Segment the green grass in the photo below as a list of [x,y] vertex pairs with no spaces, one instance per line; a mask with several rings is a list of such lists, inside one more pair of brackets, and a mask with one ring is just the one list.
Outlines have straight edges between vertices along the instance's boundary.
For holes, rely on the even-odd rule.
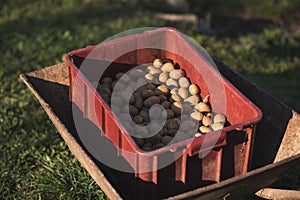
[[[63,55],[69,51],[98,43],[115,34],[129,29],[146,26],[166,26],[164,22],[152,19],[147,12],[125,5],[116,1],[111,2],[107,0],[91,1],[68,0],[62,1],[45,0],[41,1],[9,0],[2,2],[0,6],[0,49],[1,53],[0,68],[0,199],[105,199],[106,197],[86,171],[81,166],[79,162],[74,158],[50,121],[31,93],[19,79],[18,74],[40,69],[47,66],[62,62]],[[177,27],[181,31],[198,41],[210,54],[219,59],[251,79],[291,107],[300,112],[300,80],[300,60],[299,56],[300,48],[300,38],[288,38],[278,29],[267,29],[259,35],[250,34],[236,38],[220,38],[200,34],[195,31]]]

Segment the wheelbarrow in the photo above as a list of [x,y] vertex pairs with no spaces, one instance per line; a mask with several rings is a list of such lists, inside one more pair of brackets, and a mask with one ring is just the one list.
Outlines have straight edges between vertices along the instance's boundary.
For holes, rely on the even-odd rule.
[[[218,183],[209,183],[204,185],[176,183],[170,185],[146,183],[134,177],[134,174],[119,171],[108,167],[95,159],[83,146],[77,134],[72,115],[72,106],[69,100],[69,75],[67,65],[62,63],[29,73],[20,75],[21,78],[40,103],[68,146],[70,150],[99,186],[106,194],[111,199],[219,199],[240,199],[246,195],[255,193],[259,196],[272,199],[300,199],[299,195],[299,191],[287,191],[282,192],[278,190],[268,189],[264,189],[290,170],[294,167],[300,164],[300,115],[290,108],[283,104],[251,82],[221,62],[215,61],[221,74],[228,80],[248,98],[260,108],[263,113],[263,119],[257,124],[253,147],[252,157],[250,161],[250,170],[245,174],[237,176],[231,177]],[[93,124],[86,120],[86,124]]]

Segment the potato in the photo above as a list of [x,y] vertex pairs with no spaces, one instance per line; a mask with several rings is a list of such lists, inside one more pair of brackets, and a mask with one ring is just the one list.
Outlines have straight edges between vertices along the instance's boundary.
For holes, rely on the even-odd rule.
[[187,98],[189,94],[188,95],[188,90],[185,88],[181,87],[180,89],[179,87],[178,94],[182,99],[186,99]]
[[147,90],[153,90],[153,91],[158,87],[153,83],[147,83],[149,84],[145,84],[147,85],[145,86]]
[[142,85],[144,86],[141,86],[134,91],[134,93],[140,93],[141,94],[144,90],[148,90],[146,89],[146,85]]
[[211,108],[210,107],[207,103],[203,102],[198,103],[195,107],[195,108],[201,112],[211,112]]
[[143,146],[144,147],[146,147],[151,148],[152,146],[152,144],[151,143],[147,143],[145,142]]
[[175,101],[170,97],[168,100],[170,104],[173,104]]
[[185,77],[181,77],[178,82],[180,87],[187,88],[189,88],[190,84],[190,83],[189,79]]
[[174,118],[175,115],[173,110],[169,109],[166,109],[165,111],[167,116],[167,120],[168,119]]
[[162,71],[165,72],[172,72],[170,71],[174,70],[174,65],[172,63],[168,62],[164,64],[161,68]]
[[[198,85],[192,84],[183,69],[178,69],[179,65],[175,67],[171,60],[158,58],[153,61],[152,65],[148,66],[143,69],[137,69],[131,70],[126,73],[120,72],[116,74],[114,78],[104,77],[98,85],[97,89],[105,101],[109,102],[113,91],[116,95],[112,103],[114,107],[115,114],[126,130],[138,136],[146,137],[146,139],[132,136],[139,147],[145,151],[151,151],[162,147],[168,144],[174,139],[174,141],[181,141],[193,137],[199,137],[204,134],[212,131],[221,130],[226,122],[226,116],[222,114],[212,114],[212,110],[208,101],[209,94],[203,100],[199,94],[201,91]],[[129,98],[129,113],[124,113],[126,107],[124,105]],[[135,88],[138,85],[143,85],[133,92],[131,88]],[[154,136],[148,137],[154,131],[158,132]],[[164,85],[155,84],[154,81],[159,81]],[[133,129],[134,123],[139,124]],[[163,121],[161,118],[166,119],[165,125]],[[121,83],[116,82],[120,79]],[[152,120],[149,118],[151,113]],[[114,87],[118,84],[118,88]],[[160,104],[156,106],[153,105]]]
[[142,97],[141,94],[141,90],[140,92],[138,88],[133,94],[134,97],[137,98]]
[[161,68],[163,64],[162,60],[158,58],[153,61],[153,66],[156,68]]
[[144,139],[139,137],[134,137],[133,136],[134,140],[139,147],[142,147],[144,143]]
[[169,75],[169,74],[165,72],[163,74],[162,72],[159,76],[159,81],[163,83],[166,83],[167,79],[168,81]]
[[175,80],[185,76],[185,72],[181,69],[179,69],[175,70],[170,71],[169,75],[171,77],[169,78],[175,79]]
[[199,94],[200,90],[198,86],[196,84],[192,84],[189,86],[189,90],[190,94],[195,95]]
[[118,83],[118,81],[113,81],[111,85],[111,90],[115,92],[116,91],[120,91],[124,90],[126,86],[123,84]]
[[223,129],[224,125],[225,124],[219,122],[217,123],[211,124],[210,127],[213,131],[215,131]]
[[182,121],[189,120],[190,118],[190,113],[189,115],[185,114],[181,114],[183,115],[178,116],[181,120]]
[[211,125],[211,120],[212,122],[211,117],[205,116],[204,117],[203,115],[202,123],[204,126],[208,126]]
[[205,126],[200,126],[199,129],[200,132],[203,133],[208,133],[212,131],[209,127]]
[[171,78],[170,78],[166,81],[166,85],[169,86],[178,87],[178,82]]
[[141,96],[146,99],[147,98],[155,95],[155,92],[152,90],[148,90],[150,89],[142,91]]
[[153,67],[153,69],[152,67],[150,71],[149,69],[149,73],[153,75],[158,75],[162,73],[163,72],[159,69]]
[[147,69],[150,73],[151,70],[156,69],[154,66],[150,65],[151,66],[147,66]]
[[144,138],[144,141],[147,143],[152,143],[150,144],[154,145],[160,142],[162,137],[160,134],[157,134],[153,135],[154,136]]
[[[137,115],[139,112],[137,108],[133,105],[129,105],[129,114],[131,114],[133,116]],[[128,106],[124,106],[122,110],[124,111],[122,112],[126,111],[124,109]]]
[[146,98],[144,102],[144,106],[148,107],[148,108],[155,104],[159,104],[160,102],[160,98],[156,96],[152,96],[147,98]]
[[[145,76],[146,78],[146,74],[142,77],[137,79],[137,85],[143,85],[147,83]],[[151,76],[152,76],[152,75],[151,74]]]
[[163,95],[159,95],[158,97],[159,97],[161,102],[167,101],[168,100],[167,96]]
[[162,101],[161,104],[165,109],[167,109],[171,107],[171,105],[169,101]]
[[168,119],[166,122],[166,127],[169,129],[178,129],[180,125],[181,121],[179,119],[175,118],[171,119]]
[[200,100],[199,96],[195,95],[194,95],[192,96],[191,96],[185,99],[184,102],[187,102],[191,104],[191,105],[195,105],[198,104],[199,100]]
[[194,122],[190,120],[185,120],[187,121],[183,121],[180,125],[180,131],[186,132],[196,127],[197,124]]
[[137,115],[136,114],[133,118],[133,120],[136,124],[140,124],[143,123],[143,118],[141,116]]
[[148,108],[144,106],[142,106],[142,109],[141,107],[140,111],[144,111],[148,113],[149,113],[149,108]]
[[171,108],[175,114],[177,116],[181,115],[182,104],[179,102],[174,102],[171,107]]
[[107,83],[101,83],[103,84],[98,84],[98,87],[103,88],[103,89],[106,88],[110,90],[111,90],[110,86],[111,88],[111,85]]
[[142,110],[139,112],[139,116],[142,117],[143,121],[144,122],[148,122],[149,123],[150,122],[150,118],[148,112],[144,111],[146,110]]
[[226,119],[225,115],[221,114],[218,114],[214,115],[213,119],[213,123],[223,123],[223,125],[226,121]]
[[148,136],[148,132],[147,128],[139,125],[137,125],[134,130],[134,135],[139,135],[143,137],[147,137]]
[[177,95],[173,94],[172,96],[171,94],[171,100],[172,98],[175,102],[179,102],[182,101],[182,100],[179,95]]
[[104,77],[106,78],[103,78],[101,82],[102,84],[106,84],[110,85],[112,82],[113,81],[112,78],[108,77]]
[[102,87],[101,85],[99,89],[98,89],[100,94],[102,95],[105,94],[109,96],[110,97],[112,93],[110,89],[111,88],[104,87],[102,84]]
[[133,82],[133,81],[130,76],[126,73],[122,75],[119,79],[120,81],[127,84]]
[[120,72],[116,74],[115,77],[118,81],[124,74],[125,73]]
[[169,90],[168,87],[164,86],[165,85],[161,85],[157,87],[157,89],[160,93],[158,95],[162,94],[163,95],[168,95],[169,94]]
[[173,139],[173,137],[166,135],[167,136],[163,136],[161,139],[161,143],[165,144],[166,145],[170,143]]
[[152,120],[148,127],[148,130],[149,134],[153,135],[154,134],[158,134],[159,131],[162,130],[162,126],[160,122],[161,121],[158,121],[154,119],[155,120]]
[[145,75],[145,78],[150,81],[153,81],[154,80],[154,76],[151,74],[149,73]]
[[151,148],[153,147],[143,147],[145,146],[141,147],[142,150],[146,152],[154,150]]
[[194,136],[196,137],[198,137],[202,136],[202,133],[198,132],[197,133],[196,132]]
[[151,107],[149,111],[149,116],[153,118],[158,119],[161,117],[162,110],[159,106],[155,106],[155,105]]
[[174,137],[177,133],[179,131],[176,129],[170,129],[169,131],[168,129],[167,135]]
[[170,94],[176,94],[177,96],[178,92],[178,88],[174,88],[170,90]]
[[135,100],[135,96],[133,95],[132,94],[129,100],[129,102],[130,104],[134,104]]
[[140,78],[144,78],[145,74],[146,76],[146,71],[145,73],[142,69],[133,69],[128,72],[128,73],[132,79],[137,80]]
[[161,148],[165,146],[163,143],[158,143],[152,146],[153,151],[154,150]]
[[183,104],[182,102],[182,111],[185,115],[186,114],[190,115],[192,113],[193,109],[192,105],[189,103],[184,102]]
[[110,96],[107,94],[102,94],[102,96],[103,100],[109,104],[110,104]]
[[157,133],[160,134],[162,137],[166,134],[165,133],[164,129],[162,129]]
[[210,112],[205,114],[207,115],[205,116],[209,117],[213,117],[213,114]]
[[190,115],[192,119],[199,121],[201,121],[203,117],[203,114],[200,112],[194,111],[196,112],[191,113],[191,115]]
[[142,97],[141,96],[137,96],[139,97],[136,97],[135,102],[134,104],[137,109],[141,109],[144,103],[144,101]]

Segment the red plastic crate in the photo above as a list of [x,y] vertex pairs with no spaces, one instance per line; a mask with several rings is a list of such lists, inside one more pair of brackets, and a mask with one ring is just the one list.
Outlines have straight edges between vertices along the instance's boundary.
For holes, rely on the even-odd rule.
[[[135,171],[136,176],[146,181],[158,182],[158,162],[168,154],[174,155],[179,153],[183,154],[175,161],[175,180],[186,181],[187,159],[196,154],[205,152],[208,149],[214,148],[215,149],[202,159],[202,179],[213,180],[217,182],[228,177],[226,171],[222,166],[227,165],[234,171],[234,175],[240,175],[247,171],[250,158],[250,151],[253,138],[255,124],[261,119],[262,115],[261,111],[232,85],[227,80],[217,73],[213,67],[196,51],[192,44],[183,37],[181,33],[171,28],[159,28],[161,29],[150,30],[137,34],[120,38],[105,42],[99,45],[73,51],[65,55],[65,60],[68,64],[70,76],[70,100],[77,105],[82,112],[84,116],[90,120],[101,129],[104,134],[115,146],[118,150],[119,155],[125,158]],[[227,107],[225,115],[230,124],[223,129],[220,136],[215,132],[199,137],[186,140],[149,152],[142,151],[115,118],[110,108],[95,89],[91,82],[97,80],[94,74],[83,74],[79,69],[83,59],[87,59],[92,66],[103,72],[103,77],[109,76],[112,77],[119,72],[125,72],[135,66],[147,63],[151,63],[157,57],[164,58],[168,58],[179,64],[181,69],[184,69],[191,82],[197,84],[201,89],[201,94],[202,98],[209,94],[208,88],[217,90],[220,88],[214,88],[214,82],[221,83],[224,87]],[[224,102],[218,101],[216,94],[211,96],[210,102],[213,108],[220,108]],[[168,51],[160,49],[150,48],[154,46],[148,41],[157,41],[162,42]],[[227,141],[228,133],[243,132],[243,140],[233,134],[229,137],[231,141]],[[125,53],[118,57],[121,47],[132,48],[133,50]],[[108,62],[112,62],[107,70],[103,71],[102,64]],[[198,63],[201,69],[202,73],[200,74],[191,63]],[[201,152],[198,151],[204,144],[207,148],[201,148]],[[205,137],[206,143],[202,144]],[[216,144],[210,143],[217,140]],[[242,147],[243,151],[237,150]],[[76,78],[76,86],[74,81]],[[95,107],[96,113],[93,111]]]

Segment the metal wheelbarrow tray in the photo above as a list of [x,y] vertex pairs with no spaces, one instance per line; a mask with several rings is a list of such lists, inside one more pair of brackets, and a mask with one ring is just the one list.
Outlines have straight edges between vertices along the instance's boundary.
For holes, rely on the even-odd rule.
[[[99,135],[103,135],[113,143],[117,150],[118,156],[122,156],[130,166],[130,171],[134,172],[135,176],[143,180],[157,184],[161,179],[166,183],[165,171],[170,171],[174,171],[174,174],[168,174],[169,181],[196,182],[200,184],[200,180],[219,182],[230,177],[241,175],[247,172],[251,155],[251,148],[255,131],[255,126],[262,116],[261,111],[222,76],[218,72],[210,62],[178,31],[173,28],[161,28],[145,31],[141,33],[127,36],[105,42],[98,45],[72,51],[65,55],[65,60],[69,68],[70,86],[69,84],[70,99],[81,111],[83,116],[95,124],[102,131],[96,133],[89,131],[87,127],[82,129],[88,138],[94,135],[93,139],[98,145],[86,149],[97,149],[103,141],[99,139]],[[113,78],[118,72],[127,72],[137,66],[152,62],[157,57],[170,59],[183,70],[192,83],[198,85],[201,90],[200,96],[203,100],[209,93],[209,101],[214,112],[225,114],[228,124],[221,132],[215,132],[197,137],[186,139],[182,141],[167,145],[154,151],[146,152],[142,150],[137,146],[127,130],[122,127],[122,123],[118,122],[117,118],[93,85],[103,71],[102,78],[106,76]],[[175,170],[166,169],[163,171],[159,170],[168,164],[161,166],[170,158],[175,158]],[[195,159],[198,155],[207,152],[207,149],[213,149],[202,159]],[[163,44],[166,49],[150,45],[154,43]],[[85,144],[92,146],[87,140]],[[132,50],[123,52],[127,48]],[[103,150],[99,148],[99,153]]]
[[[82,146],[77,134],[73,121],[71,103],[68,98],[69,86],[69,77],[67,65],[63,63],[48,67],[41,70],[21,75],[21,78],[36,97],[59,132],[67,144],[70,150],[110,199],[182,199],[186,198],[191,199],[234,199],[257,191],[269,185],[293,167],[300,164],[300,115],[260,89],[254,84],[229,68],[222,63],[216,62],[221,74],[226,78],[248,98],[260,108],[263,113],[263,119],[257,124],[256,133],[254,140],[253,153],[250,165],[250,171],[243,175],[232,177],[218,183],[213,182],[201,183],[192,183],[186,184],[179,182],[156,184],[144,182],[134,177],[134,174],[117,171],[104,165],[93,158]],[[83,119],[88,126],[94,126],[89,120]],[[168,168],[166,173],[171,173],[172,168]],[[117,152],[115,159],[123,159],[117,156]]]

